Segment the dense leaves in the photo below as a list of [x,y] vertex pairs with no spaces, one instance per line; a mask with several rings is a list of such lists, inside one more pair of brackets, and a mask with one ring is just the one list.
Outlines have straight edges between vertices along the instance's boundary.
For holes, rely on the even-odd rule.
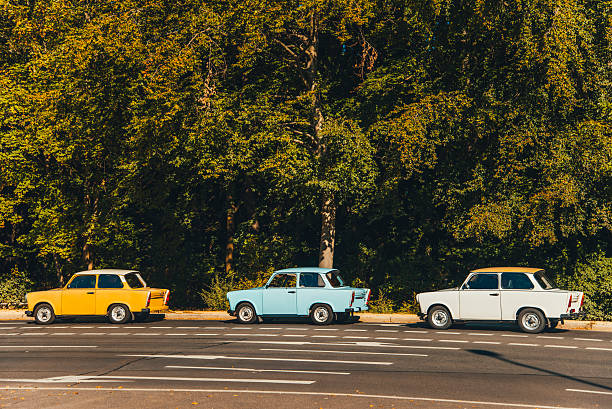
[[609,260],[612,254],[612,2],[571,0],[483,1],[440,0],[178,1],[138,0],[81,2],[4,0],[0,11],[0,252],[3,280],[20,270],[39,287],[56,286],[77,269],[111,267],[137,268],[155,285],[172,287],[176,306],[221,305],[223,289],[257,283],[269,269],[298,265],[335,265],[351,280],[374,288],[379,310],[412,309],[414,292],[456,283],[471,268],[493,265],[527,265],[544,267],[566,285],[587,290],[594,316],[609,318],[610,291],[598,283],[611,275]]

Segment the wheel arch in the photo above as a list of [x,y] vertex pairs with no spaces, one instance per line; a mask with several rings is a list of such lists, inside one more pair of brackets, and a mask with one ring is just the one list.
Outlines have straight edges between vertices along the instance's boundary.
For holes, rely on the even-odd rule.
[[450,315],[453,320],[456,318],[454,316],[453,318],[453,313],[451,309],[446,305],[443,303],[437,302],[439,303],[435,303],[429,306],[427,310],[427,315],[429,315],[430,311],[435,307],[439,306],[443,307],[448,311]]
[[518,309],[515,314],[515,319],[517,322],[520,314],[520,313],[526,309],[534,309],[540,312],[544,316],[545,320],[548,320],[548,317],[546,313],[542,307],[534,306],[523,306]]
[[334,309],[332,304],[328,302],[318,301],[316,302],[314,302],[309,306],[308,311],[309,315],[312,310],[313,310],[315,306],[320,305],[327,305],[332,311],[332,313],[337,311],[334,310]]
[[47,304],[51,306],[53,310],[54,314],[58,315],[58,310],[54,304],[55,303],[45,300],[41,300],[36,303],[33,308],[32,311],[33,312],[42,304]]
[[233,311],[237,311],[240,305],[243,304],[250,304],[253,308],[255,312],[255,314],[259,316],[260,314],[260,310],[259,312],[256,303],[251,300],[247,299],[243,299],[243,300],[237,302],[236,305],[235,310]]

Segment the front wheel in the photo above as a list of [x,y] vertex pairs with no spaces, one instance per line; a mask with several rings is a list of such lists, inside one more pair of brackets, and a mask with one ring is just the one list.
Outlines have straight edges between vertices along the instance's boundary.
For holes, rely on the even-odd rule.
[[108,313],[108,317],[109,321],[113,324],[121,324],[125,323],[129,321],[131,317],[131,313],[128,308],[128,307],[122,304],[113,304],[109,309]]
[[449,311],[446,307],[442,306],[436,306],[431,308],[427,315],[427,319],[428,323],[431,328],[436,329],[444,330],[449,328],[452,324],[452,319],[451,315]]
[[331,323],[334,317],[333,311],[328,305],[324,304],[318,304],[313,307],[310,313],[310,317],[312,322],[316,325],[327,325]]
[[526,308],[519,314],[518,319],[518,324],[520,328],[523,332],[530,333],[540,333],[545,329],[546,325],[546,321],[544,315],[538,310],[531,308]]
[[53,323],[55,319],[55,315],[52,307],[48,304],[44,303],[36,307],[34,314],[35,322],[38,324],[44,325]]
[[257,316],[254,307],[249,303],[242,303],[237,307],[236,312],[236,316],[239,323],[244,324],[254,324],[257,320]]

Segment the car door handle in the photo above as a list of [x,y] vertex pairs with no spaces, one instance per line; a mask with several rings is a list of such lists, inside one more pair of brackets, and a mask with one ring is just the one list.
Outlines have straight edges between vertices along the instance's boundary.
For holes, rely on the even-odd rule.
[[296,293],[296,291],[295,290],[292,290],[288,291],[288,293]]
[[499,296],[499,293],[491,293],[488,295],[493,296]]
[[93,290],[92,292],[87,292],[87,294],[94,294]]

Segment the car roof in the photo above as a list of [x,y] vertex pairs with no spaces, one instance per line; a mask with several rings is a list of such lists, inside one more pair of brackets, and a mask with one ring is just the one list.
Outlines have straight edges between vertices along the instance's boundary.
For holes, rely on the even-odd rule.
[[134,270],[114,269],[99,269],[97,270],[88,270],[82,271],[75,273],[75,275],[94,274],[113,274],[124,275],[130,273],[137,273],[139,272]]
[[337,271],[337,269],[332,268],[310,267],[297,267],[293,268],[288,268],[280,270],[274,271],[277,273],[302,273],[306,272],[313,273],[327,273],[331,271]]
[[475,273],[486,272],[493,272],[497,273],[504,272],[518,272],[532,274],[539,271],[543,271],[542,268],[518,267],[489,267],[485,268],[482,268],[470,271]]

